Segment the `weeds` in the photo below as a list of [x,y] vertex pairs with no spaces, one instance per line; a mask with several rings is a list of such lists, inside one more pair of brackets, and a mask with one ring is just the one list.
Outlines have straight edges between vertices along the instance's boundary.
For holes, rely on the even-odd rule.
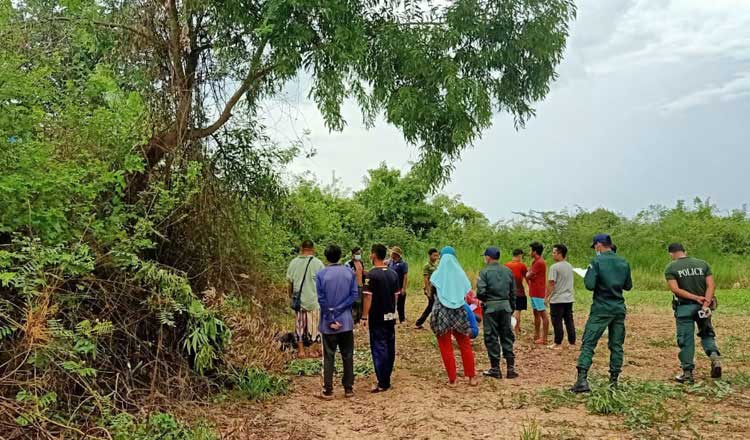
[[534,419],[527,424],[524,424],[520,436],[520,440],[541,440],[543,437],[543,432],[541,428],[538,423]]
[[[287,373],[297,376],[313,376],[322,374],[323,364],[320,359],[294,359],[289,365],[286,370]],[[365,377],[374,373],[374,368],[369,353],[366,351],[355,351],[354,358],[354,371],[355,377]],[[343,365],[340,357],[337,353],[335,364],[335,373],[339,375],[343,374]]]
[[286,394],[289,389],[289,381],[285,378],[270,373],[259,368],[246,368],[234,372],[229,376],[228,381],[231,386],[237,394],[244,398],[254,400],[263,400],[274,396]]
[[546,387],[537,392],[538,401],[541,405],[544,411],[549,412],[557,408],[566,407],[574,407],[582,402],[581,396],[562,389]]
[[193,427],[188,426],[176,420],[170,413],[154,413],[145,420],[139,421],[127,413],[121,413],[108,420],[106,424],[113,440],[151,440],[155,439],[170,440],[215,440],[219,438],[212,427],[203,421],[199,422]]

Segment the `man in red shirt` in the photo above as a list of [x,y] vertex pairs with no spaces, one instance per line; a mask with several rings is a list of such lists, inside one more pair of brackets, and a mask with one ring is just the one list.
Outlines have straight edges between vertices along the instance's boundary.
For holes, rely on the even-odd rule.
[[515,328],[516,338],[520,335],[521,331],[520,316],[522,310],[527,310],[527,298],[523,283],[528,271],[527,266],[521,261],[525,251],[519,248],[514,250],[512,260],[505,264],[512,272],[515,280],[516,292],[514,315],[516,322]]
[[[546,263],[542,256],[544,247],[541,243],[537,242],[530,243],[531,255],[533,261],[531,267],[526,276],[528,282],[534,318],[535,335],[534,333],[535,344],[542,345],[547,345],[547,336],[549,329],[549,318],[546,311],[545,299],[546,289]],[[540,334],[540,326],[542,331]]]

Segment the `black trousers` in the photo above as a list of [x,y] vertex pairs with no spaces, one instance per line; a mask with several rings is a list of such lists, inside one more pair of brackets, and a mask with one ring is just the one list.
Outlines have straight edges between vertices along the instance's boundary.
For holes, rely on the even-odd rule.
[[434,306],[435,300],[435,295],[434,293],[428,296],[428,303],[422,314],[418,320],[416,321],[416,325],[420,326],[424,324],[428,318]]
[[335,356],[337,349],[341,352],[343,367],[343,374],[342,383],[345,390],[352,390],[354,383],[354,362],[353,358],[354,352],[354,336],[353,331],[349,331],[335,334],[322,334],[322,343],[324,352],[323,359],[323,371],[324,387],[325,391],[332,391],[333,387],[333,378],[335,367]]
[[562,343],[564,334],[563,327],[563,322],[567,332],[568,342],[571,344],[575,344],[576,340],[576,334],[575,325],[573,317],[573,303],[556,303],[550,304],[550,312],[554,333],[554,343],[558,345]]
[[399,322],[402,323],[406,320],[405,313],[405,309],[406,291],[404,290],[398,295],[397,304],[397,310],[399,318]]

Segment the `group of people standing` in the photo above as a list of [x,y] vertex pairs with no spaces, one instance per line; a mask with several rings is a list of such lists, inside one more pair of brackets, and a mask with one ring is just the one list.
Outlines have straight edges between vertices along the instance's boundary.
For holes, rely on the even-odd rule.
[[[529,268],[523,262],[524,250],[515,249],[510,262],[500,265],[501,252],[497,247],[488,247],[483,254],[485,265],[478,275],[474,290],[452,247],[428,250],[428,262],[423,268],[424,292],[429,303],[414,325],[421,330],[429,317],[451,387],[458,382],[453,346],[454,338],[459,348],[464,372],[470,386],[478,384],[471,339],[478,335],[478,322],[482,323],[489,364],[483,376],[502,379],[501,360],[506,362],[505,378],[519,377],[515,364],[514,343],[521,330],[521,311],[528,309],[526,283],[534,317],[534,342],[556,350],[561,348],[566,333],[569,346],[576,346],[576,329],[573,317],[574,291],[574,269],[567,261],[568,247],[557,243],[552,249],[553,264],[547,272],[542,243],[534,242],[529,247],[532,262]],[[342,381],[346,397],[353,396],[354,327],[358,324],[368,331],[372,358],[377,382],[370,391],[376,393],[389,390],[395,358],[396,321],[404,323],[408,267],[398,246],[389,250],[382,244],[373,245],[368,256],[372,268],[366,272],[360,247],[353,249],[351,261],[341,265],[341,248],[333,244],[325,249],[326,266],[316,258],[313,243],[305,240],[301,245],[300,255],[291,262],[287,273],[296,321],[295,331],[299,355],[317,357],[322,353],[314,348],[321,344],[324,367],[322,398],[332,400],[335,352],[340,350],[344,369]],[[570,392],[589,392],[588,373],[598,341],[607,330],[610,355],[610,385],[616,386],[622,368],[626,310],[623,292],[632,289],[631,269],[627,261],[616,253],[610,235],[600,234],[594,237],[592,247],[597,253],[585,272],[584,286],[594,294],[591,309],[585,328],[577,368],[577,379]],[[667,283],[675,297],[673,304],[677,326],[677,338],[683,372],[676,380],[689,383],[693,381],[694,336],[693,329],[697,324],[704,350],[711,360],[711,377],[721,377],[721,361],[710,319],[711,309],[715,306],[713,277],[707,263],[687,256],[681,244],[673,244],[668,248],[674,262],[666,270]],[[551,315],[554,342],[546,345]]]

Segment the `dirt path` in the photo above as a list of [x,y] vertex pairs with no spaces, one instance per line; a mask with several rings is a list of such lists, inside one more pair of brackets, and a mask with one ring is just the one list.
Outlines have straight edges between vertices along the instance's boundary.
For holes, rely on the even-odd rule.
[[[243,439],[313,439],[317,438],[366,439],[541,438],[571,439],[578,438],[750,438],[746,420],[750,410],[750,394],[746,389],[719,403],[688,397],[678,399],[670,404],[671,415],[686,413],[684,420],[672,416],[670,426],[661,426],[649,431],[633,431],[625,427],[621,416],[599,416],[590,414],[584,404],[551,408],[539,402],[539,390],[548,387],[559,389],[569,386],[574,379],[577,346],[555,351],[532,344],[529,313],[524,313],[524,334],[516,344],[517,365],[521,377],[514,380],[482,379],[479,387],[471,389],[462,377],[457,388],[445,387],[446,376],[432,333],[428,330],[414,330],[412,322],[397,329],[397,359],[392,391],[375,395],[368,394],[373,378],[359,378],[355,386],[356,398],[345,400],[340,386],[334,401],[322,401],[312,396],[320,387],[320,377],[303,377],[295,379],[291,395],[260,404],[234,403],[196,409],[219,422],[224,437]],[[674,324],[669,313],[658,310],[639,310],[628,316],[624,377],[668,381],[677,371],[676,348],[673,343]],[[738,371],[750,373],[750,354],[746,317],[717,317],[716,324],[719,343],[731,348],[725,372],[730,376]],[[594,362],[593,374],[607,375],[608,352],[603,338]],[[481,336],[474,341],[477,371],[487,369],[488,363]],[[708,365],[705,356],[698,352],[696,373],[699,379],[706,380]],[[424,301],[412,298],[408,317],[416,316]],[[360,329],[357,336],[358,350],[370,350]],[[582,312],[576,315],[577,328],[582,329],[586,318]],[[540,436],[527,436],[535,428]]]

